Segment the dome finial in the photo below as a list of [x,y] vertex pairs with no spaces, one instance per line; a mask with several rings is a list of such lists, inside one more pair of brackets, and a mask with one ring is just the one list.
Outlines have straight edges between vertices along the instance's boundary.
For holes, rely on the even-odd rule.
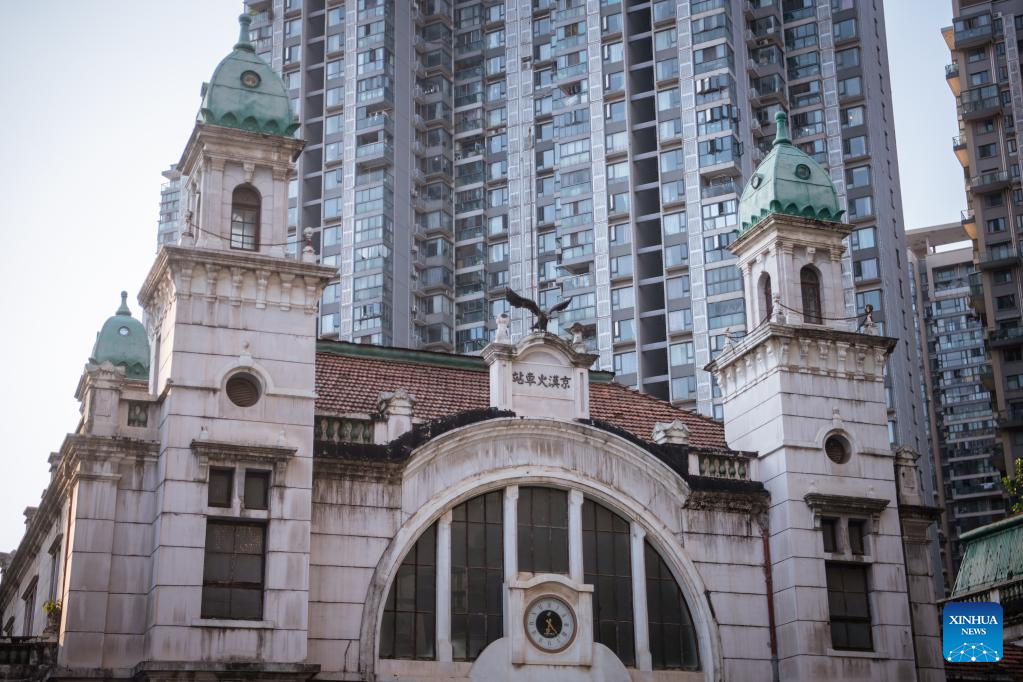
[[116,315],[125,316],[131,316],[130,308],[129,310],[127,303],[128,291],[121,291],[121,302],[120,307],[116,310]]
[[775,115],[776,125],[777,129],[775,138],[773,144],[775,146],[782,144],[791,144],[791,139],[789,138],[788,117],[784,111],[778,111]]
[[251,18],[249,14],[244,13],[240,15],[238,20],[240,25],[238,42],[235,44],[234,49],[241,49],[251,52],[255,52],[250,40],[250,30]]

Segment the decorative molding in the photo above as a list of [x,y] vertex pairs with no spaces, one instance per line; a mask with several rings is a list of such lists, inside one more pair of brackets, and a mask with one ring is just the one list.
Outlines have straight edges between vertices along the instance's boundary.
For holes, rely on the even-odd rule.
[[839,515],[866,516],[871,519],[871,529],[876,532],[879,525],[880,515],[890,505],[890,500],[881,498],[838,495],[811,492],[804,495],[804,500],[814,513],[814,527],[820,529],[820,516],[831,514]]
[[211,463],[217,464],[222,463],[228,464],[251,462],[272,466],[275,473],[275,480],[282,480],[287,464],[297,452],[297,448],[281,445],[248,444],[200,439],[195,439],[190,445],[199,465],[195,481],[206,481],[209,467]]

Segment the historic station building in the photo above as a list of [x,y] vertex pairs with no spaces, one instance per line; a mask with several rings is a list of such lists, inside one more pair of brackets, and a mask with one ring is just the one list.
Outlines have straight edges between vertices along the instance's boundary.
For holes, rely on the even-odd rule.
[[132,318],[125,300],[101,330],[78,387],[82,419],[51,459],[52,480],[38,507],[26,511],[26,537],[6,561],[0,591],[0,672],[10,678],[184,680],[606,680],[610,681],[939,680],[944,677],[926,538],[936,511],[922,504],[914,452],[889,450],[882,372],[895,340],[877,335],[869,319],[847,319],[841,283],[842,240],[849,232],[828,174],[787,140],[785,115],[778,116],[778,138],[742,196],[742,233],[733,244],[745,281],[749,334],[729,343],[710,365],[725,398],[724,425],[612,383],[580,341],[537,331],[513,340],[506,315],[481,358],[316,341],[319,293],[334,269],[320,266],[308,243],[298,259],[286,257],[287,185],[304,142],[293,138],[294,120],[282,81],[255,54],[244,35],[206,84],[198,120],[179,163],[187,211],[180,241],[162,248],[139,294],[145,325]]

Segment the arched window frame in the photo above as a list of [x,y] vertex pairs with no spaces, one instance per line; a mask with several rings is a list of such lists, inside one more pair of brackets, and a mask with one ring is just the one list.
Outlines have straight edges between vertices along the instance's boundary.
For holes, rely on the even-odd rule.
[[232,193],[232,200],[230,234],[230,248],[248,251],[259,251],[259,243],[261,203],[261,196],[257,189],[248,183],[236,186]]
[[763,272],[760,276],[758,283],[758,298],[760,305],[760,321],[769,320],[773,313],[773,294],[771,277],[767,272]]
[[810,324],[823,324],[823,311],[821,293],[821,277],[817,268],[812,265],[805,265],[800,270],[800,289],[802,301],[803,322]]

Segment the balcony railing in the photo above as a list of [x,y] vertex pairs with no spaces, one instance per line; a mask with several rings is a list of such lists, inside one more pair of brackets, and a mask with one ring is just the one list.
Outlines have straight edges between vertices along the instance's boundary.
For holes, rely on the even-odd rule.
[[753,460],[747,456],[718,453],[698,453],[690,451],[689,456],[689,473],[695,475],[736,480],[750,480]]
[[33,637],[2,637],[0,641],[0,666],[31,666],[37,668],[53,665],[56,661],[57,653],[57,642]]
[[971,28],[958,29],[954,31],[954,37],[956,48],[958,49],[967,45],[979,43],[989,40],[993,37],[993,25],[990,23],[984,25]]
[[1008,171],[997,171],[982,174],[971,178],[971,184],[973,191],[980,192],[994,191],[1005,187],[1012,181]]
[[959,76],[959,68],[958,63],[954,62],[945,66],[945,72],[946,78],[953,78]]

